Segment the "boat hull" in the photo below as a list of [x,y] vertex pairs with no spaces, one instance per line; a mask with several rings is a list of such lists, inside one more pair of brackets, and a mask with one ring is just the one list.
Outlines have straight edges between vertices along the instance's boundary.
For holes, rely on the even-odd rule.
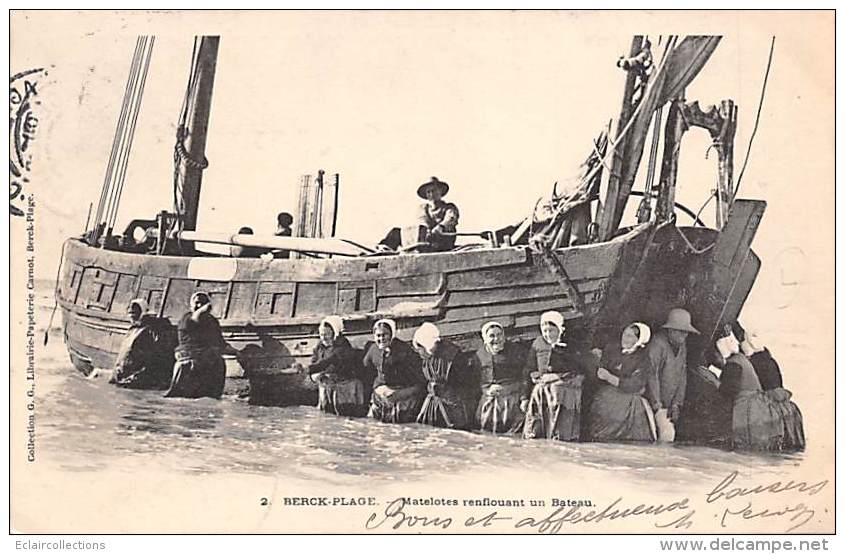
[[[231,389],[245,395],[248,380],[250,401],[260,404],[308,404],[316,401],[316,386],[294,364],[307,365],[316,343],[319,321],[328,314],[340,314],[344,317],[345,333],[354,346],[364,349],[375,321],[386,316],[397,321],[397,336],[406,341],[423,321],[435,322],[445,336],[467,351],[481,346],[480,326],[491,319],[502,323],[510,340],[527,341],[539,336],[539,315],[551,309],[562,313],[570,325],[587,327],[593,343],[600,346],[634,318],[656,325],[669,308],[690,303],[696,275],[707,274],[710,258],[689,252],[674,227],[643,225],[604,243],[572,247],[541,255],[524,247],[487,248],[454,252],[343,259],[281,259],[268,261],[250,258],[154,256],[103,250],[74,239],[67,241],[56,296],[63,315],[64,336],[73,365],[86,374],[94,368],[111,368],[129,325],[125,312],[130,299],[143,298],[153,312],[175,324],[186,310],[191,295],[198,290],[209,292],[226,341],[238,354],[225,357]],[[739,287],[734,283],[725,301],[740,309],[757,273],[745,271],[745,282]],[[687,233],[696,244],[712,243],[719,233],[699,227]]]

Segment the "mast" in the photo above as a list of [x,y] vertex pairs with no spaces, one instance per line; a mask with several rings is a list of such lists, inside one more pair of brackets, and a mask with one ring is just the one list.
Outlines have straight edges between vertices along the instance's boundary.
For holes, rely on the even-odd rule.
[[196,229],[203,170],[209,165],[205,157],[205,151],[219,41],[219,36],[201,36],[195,48],[187,94],[178,132],[176,145],[178,182],[181,186],[181,205],[179,209],[182,229],[192,231]]
[[[634,109],[634,97],[638,82],[638,75],[636,71],[627,71],[622,105],[616,127],[616,145],[613,149],[613,157],[608,177],[607,190],[603,207],[599,217],[599,237],[601,241],[607,240],[611,235],[620,193],[620,183],[627,150],[627,140],[621,132],[628,124]],[[635,35],[632,40],[627,60],[634,60],[643,51],[644,35]],[[620,68],[625,59],[619,61]]]

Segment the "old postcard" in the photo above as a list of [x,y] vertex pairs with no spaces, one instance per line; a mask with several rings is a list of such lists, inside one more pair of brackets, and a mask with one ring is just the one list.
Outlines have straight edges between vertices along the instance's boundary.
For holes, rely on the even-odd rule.
[[10,88],[11,530],[17,533],[255,533],[812,534],[834,532],[834,12],[303,11],[12,11]]

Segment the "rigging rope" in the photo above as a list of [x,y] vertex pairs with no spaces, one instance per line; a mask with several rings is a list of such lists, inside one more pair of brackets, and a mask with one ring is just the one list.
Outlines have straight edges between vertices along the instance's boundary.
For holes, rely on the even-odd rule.
[[678,232],[678,233],[685,243],[688,248],[695,254],[704,254],[715,246],[716,241],[701,249],[695,247],[682,231],[676,225],[672,227]]
[[662,114],[663,108],[661,105],[655,112],[653,124],[653,130],[652,139],[647,168],[646,180],[644,186],[644,192],[642,201],[638,209],[637,217],[638,223],[644,223],[651,218],[651,202],[653,191],[653,185],[659,142],[659,134],[662,121]]
[[757,132],[760,120],[761,112],[765,95],[768,80],[772,64],[775,41],[774,35],[771,42],[769,55],[767,65],[756,115],[755,122],[749,141],[744,161],[732,196],[736,198],[749,158],[753,142]]
[[141,36],[137,39],[135,49],[130,67],[130,71],[125,88],[123,100],[110,155],[105,174],[95,219],[94,231],[93,235],[95,240],[98,238],[100,226],[111,188],[111,181],[114,165],[121,141],[122,131],[124,125],[130,97],[130,92],[133,86],[137,62],[138,62],[141,43]]
[[[668,42],[659,65],[649,79],[637,105],[629,117],[624,127],[620,130],[614,140],[608,134],[608,141],[609,147],[604,156],[600,159],[598,164],[586,175],[582,179],[578,186],[580,187],[590,182],[597,172],[601,170],[605,165],[606,161],[617,154],[616,150],[617,145],[621,142],[638,117],[644,103],[642,100],[648,97],[654,87],[654,82],[659,82],[658,78],[668,65],[667,61],[671,56],[671,52],[674,48],[674,35]],[[555,216],[560,215],[556,211]]]
[[[173,194],[173,204],[174,212],[179,216],[173,225],[180,225],[185,211],[180,170],[180,166],[183,162],[187,166],[194,169],[204,169],[209,166],[207,159],[197,160],[191,157],[185,147],[184,141],[190,134],[191,130],[187,128],[187,115],[193,108],[196,97],[197,64],[199,55],[199,47],[198,38],[195,36],[190,68],[181,110],[174,151]],[[167,235],[171,234],[169,229]]]
[[117,154],[112,172],[110,176],[107,202],[102,222],[107,231],[115,199],[116,187],[116,181],[119,175],[125,154],[127,125],[131,118],[131,113],[135,102],[136,94],[136,90],[143,52],[146,45],[145,37],[138,37],[139,45],[138,56],[134,61],[132,71],[126,116],[119,127],[120,133]]
[[127,168],[142,98],[152,53],[154,37],[140,36],[137,40],[118,121],[95,218],[95,226],[92,232],[93,242],[96,243],[105,229],[110,234],[116,220],[125,180]]
[[124,167],[127,159],[127,144],[129,128],[136,108],[139,78],[147,43],[146,37],[140,37],[141,44],[139,57],[136,65],[134,69],[133,82],[131,90],[126,119],[122,128],[121,142],[119,150],[115,169],[112,178],[109,200],[105,216],[105,225],[107,234],[111,234],[113,213],[116,209],[117,195],[118,188],[120,188],[121,172]]
[[140,74],[141,78],[139,87],[136,96],[136,103],[133,107],[132,118],[128,132],[126,150],[118,180],[114,206],[112,216],[107,228],[112,229],[116,221],[118,211],[125,183],[125,178],[128,166],[129,158],[133,142],[142,99],[149,68],[155,37],[150,37],[149,46],[145,53],[144,67]]

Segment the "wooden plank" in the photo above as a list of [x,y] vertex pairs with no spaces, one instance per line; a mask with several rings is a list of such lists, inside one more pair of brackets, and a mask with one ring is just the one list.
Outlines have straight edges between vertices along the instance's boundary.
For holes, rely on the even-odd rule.
[[657,210],[656,217],[658,221],[669,221],[674,215],[676,182],[681,142],[686,126],[681,110],[683,100],[673,100],[670,105],[664,129],[664,147],[661,165],[661,171],[659,179]]
[[121,314],[125,314],[130,301],[134,299],[134,294],[137,280],[136,276],[128,274],[120,274],[117,281],[117,284],[110,310],[114,313]]
[[750,253],[750,246],[766,207],[766,203],[762,201],[741,199],[734,202],[727,224],[716,239],[706,282],[699,289],[699,293],[692,304],[698,307],[696,320],[701,327],[699,330],[707,337],[712,337],[725,312],[726,306],[742,274],[743,267]]
[[324,181],[321,205],[321,220],[320,225],[322,237],[335,237],[338,200],[339,174],[335,174]]
[[716,243],[713,253],[713,263],[725,267],[735,266],[738,262],[746,256],[766,208],[766,201],[741,199],[735,202],[730,212],[728,222]]
[[638,234],[633,233],[623,240],[618,240],[614,242],[572,247],[554,251],[555,255],[566,270],[570,280],[575,281],[607,277],[615,272],[621,255],[627,243],[637,238]]
[[377,304],[377,311],[381,313],[394,309],[398,306],[405,305],[424,305],[432,309],[437,308],[440,302],[441,296],[435,295],[405,295],[407,296],[379,298]]
[[299,237],[307,237],[308,219],[310,211],[311,190],[311,175],[301,175],[299,185],[299,192],[297,208],[295,215],[295,220],[293,228],[294,236]]
[[425,274],[389,279],[382,279],[378,280],[378,297],[383,298],[393,296],[397,296],[427,294],[439,294],[444,290],[446,281],[446,276],[442,274]]
[[740,316],[742,308],[753,287],[755,281],[761,267],[761,262],[759,257],[752,251],[751,251],[743,266],[741,272],[725,305],[721,320],[717,326],[726,323],[736,321]]
[[[529,256],[522,246],[471,251],[423,254],[323,259],[279,259],[268,262],[258,259],[238,259],[236,274],[230,280],[253,281],[296,281],[307,280],[318,281],[326,279],[344,281],[399,278],[419,275],[471,270],[526,263]],[[70,240],[66,248],[66,261],[85,267],[103,267],[113,271],[161,278],[186,276],[191,257],[167,256],[149,256],[111,251],[91,247],[77,240]]]
[[448,275],[448,291],[469,291],[493,288],[505,288],[523,285],[547,285],[556,283],[554,276],[545,268],[533,266],[528,266],[505,268],[494,268],[470,272],[467,271]]
[[571,302],[567,299],[561,298],[560,299],[533,301],[528,301],[488,306],[468,307],[447,309],[444,315],[444,319],[450,321],[460,321],[481,318],[490,318],[529,312],[541,312],[551,310],[564,311],[572,309]]
[[[448,290],[474,290],[493,287],[507,287],[525,285],[537,285],[556,284],[557,280],[548,268],[540,264],[539,259],[535,265],[485,269],[470,272],[466,271],[448,275]],[[592,245],[588,248],[576,247],[554,252],[554,254],[565,268],[570,279],[574,283],[594,279],[606,278],[613,274],[616,269],[623,243]]]
[[232,291],[230,297],[229,309],[227,313],[227,318],[246,318],[251,316],[255,307],[256,291],[259,284],[252,282],[232,282]]
[[[190,296],[196,291],[196,285],[193,280],[183,279],[172,279],[169,286],[167,296],[164,300],[164,306],[162,312],[163,316],[177,319],[188,311]],[[158,290],[150,288],[150,291]]]
[[299,283],[298,287],[294,312],[294,316],[311,315],[317,315],[324,316],[330,314],[336,313],[336,302],[337,296],[336,283]]
[[[506,292],[498,288],[494,288],[470,291],[460,291],[450,292],[447,297],[446,304],[449,308],[468,306],[486,305],[525,300],[535,300],[557,298],[567,298],[566,294],[557,283],[551,285],[527,286],[516,288],[508,288]],[[589,295],[594,295],[602,286],[602,280],[593,280],[576,284],[578,289],[585,301]]]
[[259,294],[272,293],[285,293],[292,294],[294,290],[294,284],[290,282],[278,281],[263,281],[258,284],[258,290]]

